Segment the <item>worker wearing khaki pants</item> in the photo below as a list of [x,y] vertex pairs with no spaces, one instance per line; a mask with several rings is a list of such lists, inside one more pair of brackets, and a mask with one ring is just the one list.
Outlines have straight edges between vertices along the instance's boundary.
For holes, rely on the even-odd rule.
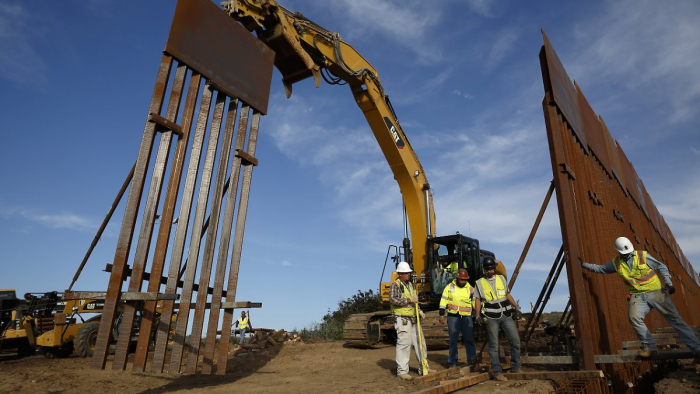
[[[430,372],[423,369],[421,361],[423,356],[427,354],[424,337],[419,339],[418,335],[423,335],[418,329],[415,314],[418,299],[413,285],[409,280],[413,271],[406,262],[400,262],[397,267],[397,271],[399,278],[391,284],[389,291],[389,297],[393,316],[395,320],[394,325],[397,335],[396,355],[397,369],[397,376],[404,380],[411,380],[412,378],[408,373],[411,347],[413,347],[419,366],[419,375],[426,375]],[[420,317],[424,318],[425,315],[420,311]],[[419,346],[422,341],[423,347]]]

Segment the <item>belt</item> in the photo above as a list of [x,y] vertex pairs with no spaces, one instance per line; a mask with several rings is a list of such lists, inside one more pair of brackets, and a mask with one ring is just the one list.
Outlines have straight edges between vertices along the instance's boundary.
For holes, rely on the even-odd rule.
[[452,314],[448,313],[447,315],[448,317],[463,318],[471,317],[470,315],[466,315]]

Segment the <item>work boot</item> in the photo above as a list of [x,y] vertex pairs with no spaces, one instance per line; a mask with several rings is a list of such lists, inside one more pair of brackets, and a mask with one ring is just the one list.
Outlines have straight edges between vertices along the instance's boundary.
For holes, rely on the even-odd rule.
[[515,369],[513,369],[509,372],[512,373],[521,373],[521,369],[519,368]]
[[413,379],[414,378],[407,373],[406,374],[398,375],[399,378],[405,381],[409,381]]
[[652,350],[648,349],[643,349],[638,352],[637,356],[643,358],[649,358],[652,354]]
[[505,377],[502,373],[501,375],[500,373],[493,376],[494,380],[497,380],[503,382],[508,381],[507,377]]

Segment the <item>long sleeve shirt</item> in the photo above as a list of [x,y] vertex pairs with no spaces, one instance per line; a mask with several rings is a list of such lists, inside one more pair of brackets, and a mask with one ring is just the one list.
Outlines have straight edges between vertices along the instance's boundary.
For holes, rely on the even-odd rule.
[[[649,254],[647,254],[647,265],[655,271],[663,280],[668,286],[672,286],[671,276],[667,267]],[[587,270],[594,272],[607,274],[612,273],[617,273],[614,264],[614,260],[612,260],[604,265],[591,264],[583,262],[582,267]],[[632,270],[633,256],[631,252],[626,259],[622,259],[628,266]]]
[[[403,297],[403,292],[400,286],[395,282],[390,285],[389,292],[389,302],[395,306],[404,307],[413,305],[409,300]],[[412,286],[412,284],[407,284],[404,286]]]

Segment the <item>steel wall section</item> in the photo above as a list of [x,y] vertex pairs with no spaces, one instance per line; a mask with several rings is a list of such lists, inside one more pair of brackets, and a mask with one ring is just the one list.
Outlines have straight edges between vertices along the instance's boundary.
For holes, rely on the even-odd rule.
[[[234,308],[262,306],[248,302],[221,302],[223,297],[235,301],[238,274],[253,166],[259,162],[254,156],[261,112],[266,109],[275,54],[208,0],[179,0],[168,45],[178,55],[166,52],[161,63],[139,151],[108,287],[92,367],[105,369],[108,346],[116,339],[116,349],[111,369],[126,370],[133,335],[139,332],[132,371],[143,372],[147,363],[149,344],[155,338],[152,371],[163,372],[167,361],[170,373],[196,373],[198,366],[206,310],[213,304],[206,333],[204,373],[211,373],[213,360],[218,360],[220,374],[225,371]],[[132,257],[129,252],[138,218],[141,223],[136,250]],[[220,344],[216,346],[221,309],[225,314]],[[164,199],[161,195],[165,176],[170,176]],[[169,100],[164,116],[159,115],[168,92]],[[184,100],[184,109],[179,126],[177,122],[180,105]],[[159,139],[155,160],[151,163],[155,139]],[[191,313],[193,317],[191,335],[186,335]],[[255,102],[251,103],[232,95],[233,91]],[[233,252],[229,263],[229,248],[233,230]],[[170,246],[171,226],[176,226],[174,240]],[[139,211],[142,196],[146,204],[139,218]],[[122,293],[123,281],[129,281],[127,293]],[[150,188],[144,193],[145,180],[150,177]],[[176,63],[178,68],[171,82],[170,73]],[[236,208],[238,213],[235,230],[232,225]],[[190,148],[190,129],[196,124]],[[239,192],[238,187],[241,171],[244,178]],[[252,68],[256,72],[250,79],[246,74]],[[212,34],[211,25],[218,26],[217,34]],[[170,257],[169,267],[164,265],[168,253]],[[217,56],[217,50],[226,52],[226,56]],[[165,293],[161,295],[161,284],[166,284]],[[115,327],[119,327],[115,338],[111,338]],[[146,280],[148,292],[141,292]],[[202,56],[201,46],[210,56]],[[150,247],[157,234],[154,250]],[[186,368],[182,365],[183,358],[187,358]],[[214,272],[214,255],[218,258]],[[229,281],[223,281],[228,270]],[[174,142],[175,152],[170,154]]]
[[[563,241],[568,258],[567,272],[581,368],[592,370],[594,354],[615,354],[621,351],[621,342],[638,339],[627,319],[626,288],[617,275],[604,275],[582,272],[579,261],[604,264],[617,254],[613,246],[614,239],[622,235],[630,238],[638,249],[644,249],[668,266],[678,291],[672,298],[681,315],[689,325],[700,324],[700,313],[690,305],[700,305],[700,286],[694,270],[687,260],[631,163],[620,146],[612,137],[602,118],[595,113],[577,84],[571,82],[543,30],[544,45],[540,56],[545,95],[543,105]],[[665,327],[669,324],[655,311],[646,318],[650,329]],[[621,365],[607,365],[605,370],[614,375],[624,373]],[[577,114],[572,114],[572,108],[577,108]],[[577,102],[571,102],[572,93]]]

